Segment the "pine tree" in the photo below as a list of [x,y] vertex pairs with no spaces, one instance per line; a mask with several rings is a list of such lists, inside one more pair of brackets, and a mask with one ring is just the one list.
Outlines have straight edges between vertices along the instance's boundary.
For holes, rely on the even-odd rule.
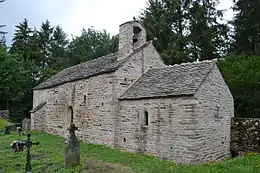
[[260,50],[258,51],[258,47],[260,49],[260,24],[259,20],[260,16],[260,1],[258,0],[252,0],[248,1],[244,0],[235,0],[235,5],[233,9],[236,12],[235,15],[233,23],[235,32],[234,39],[233,52],[240,54],[240,53],[251,54],[255,54],[259,52],[260,54]]
[[154,40],[155,47],[161,55],[166,64],[172,64],[190,61],[209,59],[217,58],[227,53],[228,46],[227,42],[228,38],[227,31],[228,33],[228,28],[226,24],[220,24],[218,20],[221,20],[223,14],[222,11],[216,9],[217,0],[210,1],[206,0],[149,0],[148,6],[141,14],[141,19],[144,24],[148,34],[148,39]]
[[16,53],[20,55],[23,59],[27,60],[31,59],[30,44],[31,37],[33,32],[31,28],[29,27],[28,20],[26,19],[24,19],[24,21],[20,23],[18,23],[20,24],[16,26],[15,25],[16,29],[14,34],[13,43],[10,50],[11,53]]
[[227,53],[228,46],[227,42],[228,38],[228,28],[227,24],[221,24],[218,20],[222,20],[223,14],[223,10],[217,10],[216,5],[220,2],[217,0],[213,0],[209,1],[207,0],[193,0],[189,9],[189,27],[190,35],[189,33],[190,46],[191,50],[189,55],[196,59],[202,60],[209,59],[218,58]]
[[39,64],[41,69],[43,69],[47,67],[52,63],[51,60],[51,43],[53,38],[52,37],[54,29],[55,28],[51,26],[49,21],[47,19],[46,21],[42,23],[40,31],[38,31],[39,41],[41,51],[40,58],[40,64]]
[[147,31],[148,36],[148,40],[153,40],[156,48],[161,55],[166,64],[171,64],[180,63],[184,61],[188,61],[188,57],[186,52],[187,46],[186,48],[187,42],[185,30],[186,28],[187,7],[189,2],[186,0],[148,0],[148,7],[142,12],[140,17]]
[[54,30],[51,42],[51,46],[50,50],[51,54],[51,62],[49,63],[49,67],[54,69],[57,71],[59,71],[63,69],[68,66],[67,50],[68,44],[69,42],[67,38],[67,34],[64,32],[60,26],[56,26]]

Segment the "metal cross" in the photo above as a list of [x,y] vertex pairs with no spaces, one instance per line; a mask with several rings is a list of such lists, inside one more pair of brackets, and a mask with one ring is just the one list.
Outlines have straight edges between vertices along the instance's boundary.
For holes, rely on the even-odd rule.
[[30,141],[30,136],[32,135],[28,134],[27,135],[27,139],[25,143],[25,145],[27,148],[26,163],[26,167],[25,169],[26,173],[32,173],[31,164],[30,160],[31,158],[30,151],[30,147],[33,145],[39,145],[39,142],[34,142]]

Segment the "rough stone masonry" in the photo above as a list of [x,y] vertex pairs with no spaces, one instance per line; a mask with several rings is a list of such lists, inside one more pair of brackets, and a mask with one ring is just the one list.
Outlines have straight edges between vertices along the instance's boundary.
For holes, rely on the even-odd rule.
[[73,118],[73,122],[79,129],[76,133],[78,137],[89,143],[102,144],[128,151],[155,155],[161,158],[173,160],[179,163],[199,163],[227,158],[230,154],[230,121],[234,114],[233,98],[217,66],[215,61],[206,61],[169,66],[165,65],[151,42],[146,42],[146,32],[142,24],[137,21],[130,21],[120,25],[119,34],[119,51],[114,53],[65,69],[34,88],[33,97],[33,108],[31,112],[31,128],[63,136],[67,136],[66,128]]

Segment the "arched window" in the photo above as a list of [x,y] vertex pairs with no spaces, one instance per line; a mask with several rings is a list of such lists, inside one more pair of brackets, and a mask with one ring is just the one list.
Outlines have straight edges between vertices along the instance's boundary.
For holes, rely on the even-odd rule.
[[73,123],[73,110],[72,106],[69,106],[68,110],[69,108],[70,118],[70,123]]
[[86,95],[84,95],[84,98],[83,103],[86,104]]
[[148,126],[149,119],[148,112],[146,110],[144,113],[144,125],[147,126]]
[[133,43],[136,43],[138,40],[140,36],[140,34],[142,30],[142,29],[137,26],[134,26],[133,29],[133,34],[134,32],[133,39]]

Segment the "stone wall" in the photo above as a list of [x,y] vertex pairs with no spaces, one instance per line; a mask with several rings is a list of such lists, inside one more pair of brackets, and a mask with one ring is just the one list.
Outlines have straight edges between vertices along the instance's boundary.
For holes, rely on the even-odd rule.
[[260,119],[242,118],[234,118],[232,119],[231,132],[231,150],[234,154],[234,156],[241,153],[248,152],[260,152]]
[[46,127],[46,108],[45,106],[43,107],[36,112],[32,113],[31,114],[31,129],[33,129],[41,131],[45,131]]
[[9,111],[7,110],[0,110],[0,118],[9,118]]
[[196,135],[193,137],[196,138],[196,145],[193,147],[198,151],[195,157],[195,162],[206,162],[218,160],[223,159],[230,157],[230,129],[231,119],[234,115],[234,105],[233,98],[229,89],[221,75],[216,65],[215,65],[205,80],[196,93],[195,96],[199,101],[199,103],[196,108],[197,126]]
[[[67,128],[71,120],[72,110],[73,112],[73,121],[79,129],[76,133],[79,138],[91,143],[104,144],[109,146],[113,146],[114,140],[113,126],[112,105],[113,73],[109,73],[73,82],[66,83],[46,90],[38,90],[34,91],[35,103],[33,104],[37,107],[37,103],[46,102],[45,107],[41,109],[45,111],[45,113],[38,111],[32,114],[32,124],[34,124],[33,128],[39,130],[43,128],[38,125],[42,124],[44,126],[44,130],[48,132],[63,136],[67,136],[68,134]],[[44,118],[40,116],[44,114]],[[38,97],[42,95],[45,97]],[[45,119],[45,121],[41,120]]]
[[129,58],[128,58],[127,62],[115,72],[114,91],[114,98],[113,96],[114,104],[114,115],[115,142],[115,146],[119,145],[118,144],[119,136],[119,130],[118,128],[120,123],[118,119],[120,113],[119,112],[119,102],[118,98],[135,82],[150,68],[154,68],[163,67],[165,66],[159,55],[152,44],[150,42],[149,45],[142,50],[141,50],[133,55]]
[[22,131],[25,131],[26,132],[30,130],[31,128],[31,122],[30,118],[25,118],[23,119],[21,125],[22,123]]
[[[120,60],[122,59],[133,52],[134,49],[140,46],[146,42],[146,32],[142,25],[139,22],[135,21],[130,21],[120,25],[119,34],[119,55],[120,55],[118,59]],[[141,32],[139,33],[138,40],[137,42],[133,43],[134,29],[134,27],[137,27],[141,29]]]
[[[230,157],[230,126],[231,118],[234,114],[233,103],[233,98],[216,65],[193,97],[162,98],[131,100],[124,100],[120,101],[119,126],[119,137],[118,142],[121,149],[133,152],[137,152],[156,155],[162,158],[170,159],[180,163],[200,163],[218,160]],[[148,125],[145,124],[145,114],[149,114]]]
[[[120,121],[119,130],[120,130],[119,137],[119,149],[140,153],[151,154],[161,158],[173,160],[179,163],[192,163],[195,152],[192,145],[195,143],[195,139],[193,138],[196,125],[194,121],[194,108],[187,105],[193,105],[198,103],[195,99],[182,97],[183,98],[162,98],[154,99],[132,100],[124,100],[120,101],[120,114],[119,123]],[[146,112],[148,115],[148,126],[146,123],[145,116]],[[189,124],[188,121],[193,121],[193,124]]]

